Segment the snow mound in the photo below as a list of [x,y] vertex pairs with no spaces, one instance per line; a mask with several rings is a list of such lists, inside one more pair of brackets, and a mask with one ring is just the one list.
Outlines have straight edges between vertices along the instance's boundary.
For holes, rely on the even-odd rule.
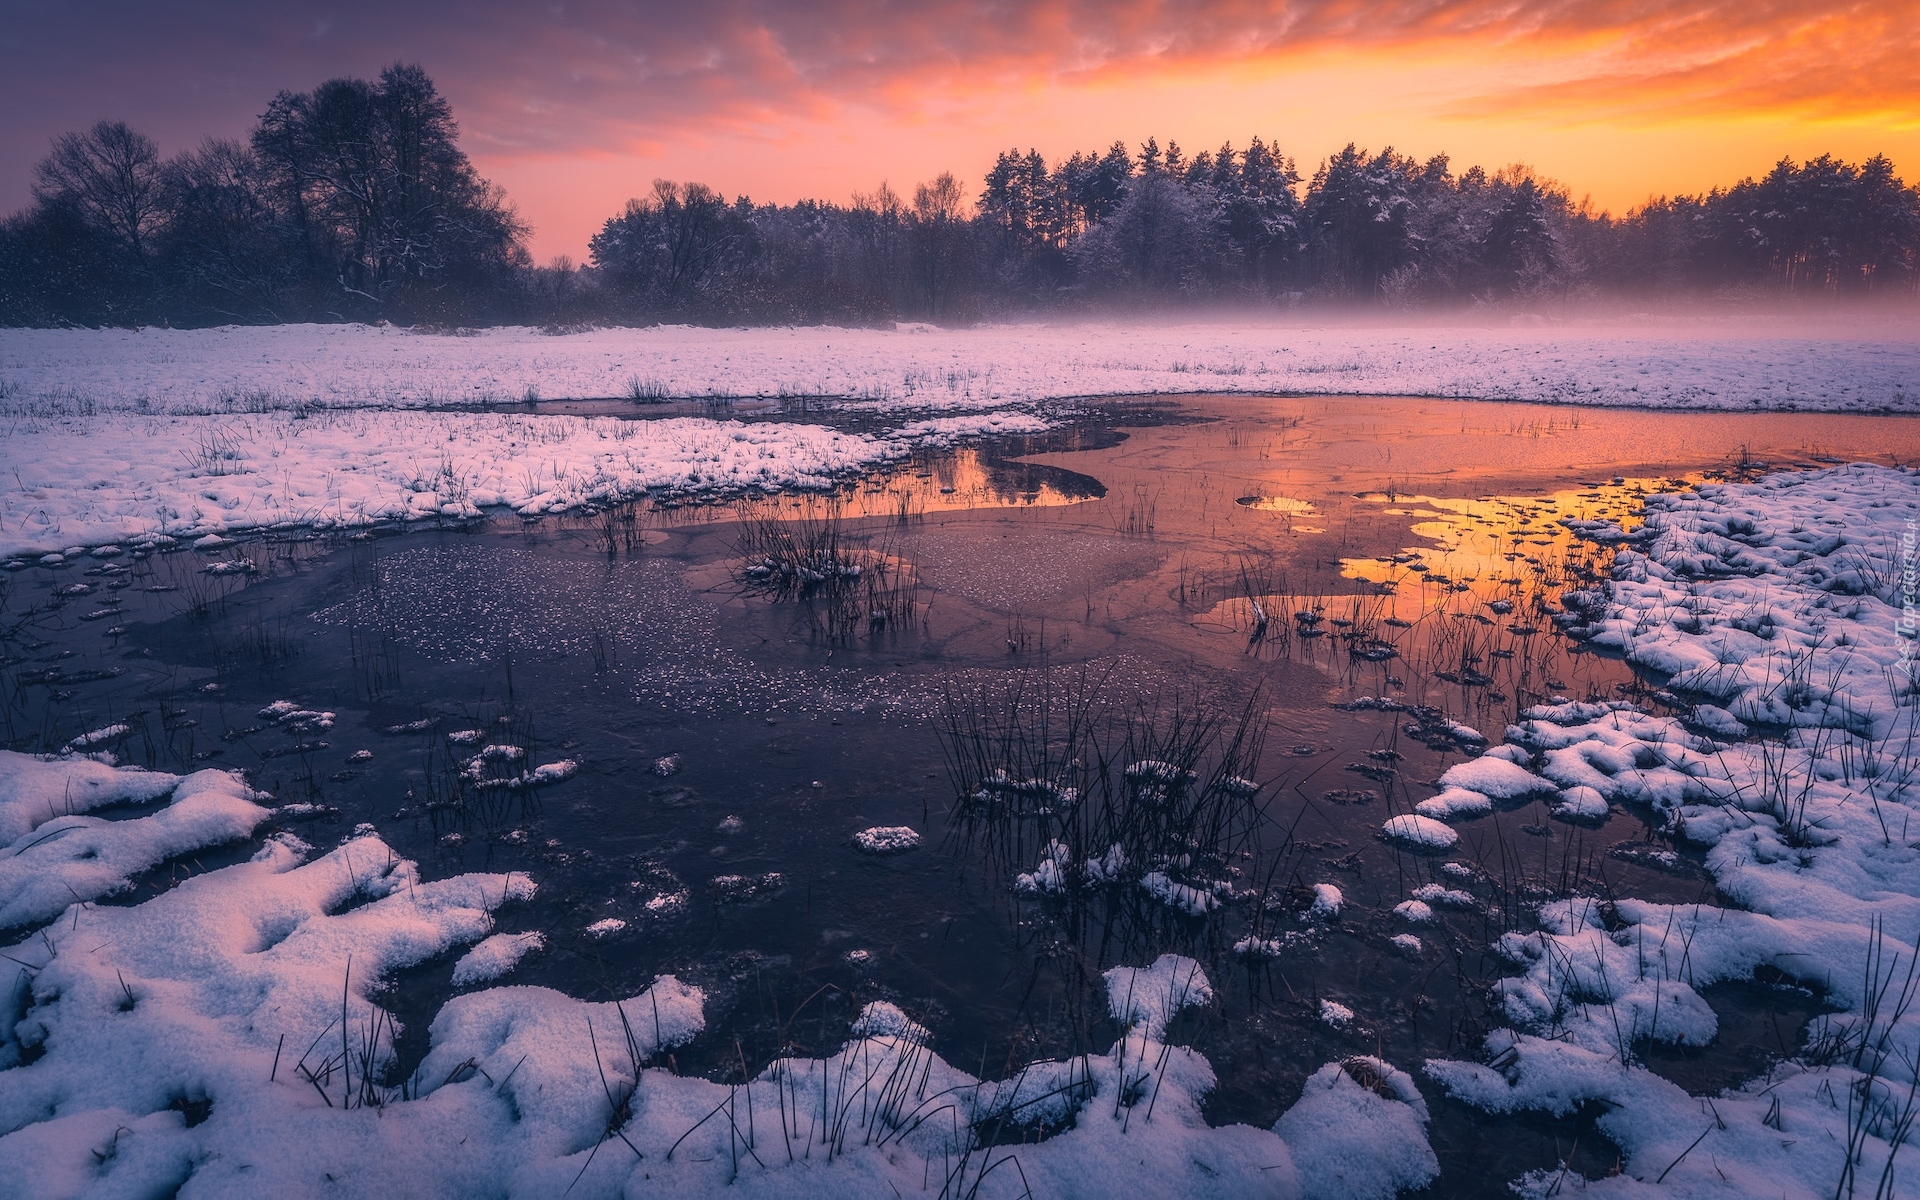
[[118,768],[90,759],[43,758],[0,749],[0,839],[12,842],[52,817],[88,812],[111,805],[150,802],[170,795],[180,781],[178,776],[132,768]]
[[458,988],[496,979],[512,971],[525,955],[543,948],[547,941],[540,932],[494,934],[479,942],[455,963],[452,973],[452,983]]
[[1382,827],[1382,833],[1389,839],[1425,848],[1444,849],[1453,846],[1459,839],[1458,833],[1446,825],[1429,817],[1416,814],[1405,814],[1389,819]]
[[1575,786],[1561,791],[1557,799],[1551,806],[1551,813],[1555,818],[1570,821],[1595,821],[1605,819],[1609,810],[1607,800],[1597,789],[1584,786]]
[[1344,896],[1340,888],[1332,884],[1323,883],[1312,885],[1314,897],[1306,915],[1311,919],[1333,919],[1338,917],[1344,905]]
[[[71,906],[127,890],[135,877],[167,861],[244,838],[271,815],[235,773],[203,770],[183,779],[155,772],[119,771],[85,759],[46,762],[0,750],[0,830],[21,829],[10,845],[0,848],[0,929],[35,925],[55,919]],[[131,819],[109,820],[83,814],[52,816],[61,809],[94,808],[130,800],[148,801],[168,796],[167,807]]]
[[1408,900],[1395,905],[1393,910],[1396,915],[1411,924],[1431,924],[1434,919],[1434,912],[1429,904],[1421,900]]
[[1192,959],[1173,954],[1164,954],[1147,968],[1117,967],[1105,972],[1110,1014],[1125,1028],[1155,1041],[1162,1038],[1171,1019],[1186,1007],[1211,1004],[1214,994],[1212,986],[1202,967]]
[[1273,1130],[1288,1143],[1303,1192],[1317,1200],[1392,1200],[1400,1191],[1422,1188],[1439,1175],[1439,1164],[1426,1138],[1428,1109],[1411,1077],[1376,1058],[1358,1057],[1323,1066],[1308,1079],[1300,1100],[1277,1120]]
[[1440,793],[1417,802],[1414,807],[1418,815],[1437,820],[1444,820],[1487,813],[1493,809],[1492,800],[1481,792],[1457,786],[1448,786]]
[[1442,773],[1438,782],[1443,789],[1465,789],[1496,800],[1516,800],[1556,790],[1551,784],[1516,764],[1497,757],[1484,756],[1457,764]]
[[928,1042],[931,1035],[925,1027],[910,1019],[904,1011],[889,1001],[873,1001],[864,1006],[859,1017],[853,1022],[852,1031],[857,1038],[895,1038],[922,1045]]

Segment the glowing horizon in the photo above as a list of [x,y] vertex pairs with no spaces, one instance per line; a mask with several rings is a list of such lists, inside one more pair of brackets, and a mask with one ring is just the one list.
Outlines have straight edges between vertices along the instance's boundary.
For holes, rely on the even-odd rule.
[[761,201],[845,200],[886,180],[900,191],[946,170],[972,192],[999,150],[1037,148],[1050,160],[1154,135],[1192,152],[1259,135],[1298,160],[1303,174],[1348,141],[1490,169],[1522,161],[1618,214],[1654,195],[1699,191],[1763,172],[1780,157],[1888,155],[1911,176],[1920,169],[1920,26],[1897,0],[1661,3],[1341,3],[1034,3],[1016,8],[939,0],[907,10],[852,0],[769,7],[724,0],[696,10],[591,3],[529,13],[513,5],[475,5],[448,19],[351,3],[315,13],[262,14],[233,4],[200,4],[165,14],[104,4],[25,14],[0,36],[1,87],[16,118],[0,139],[0,209],[25,203],[30,169],[53,134],[105,117],[126,119],[175,153],[206,135],[240,135],[277,89],[305,89],[334,74],[371,75],[390,60],[420,60],[455,106],[468,153],[532,223],[534,257],[584,256],[587,237],[655,178],[694,179]]

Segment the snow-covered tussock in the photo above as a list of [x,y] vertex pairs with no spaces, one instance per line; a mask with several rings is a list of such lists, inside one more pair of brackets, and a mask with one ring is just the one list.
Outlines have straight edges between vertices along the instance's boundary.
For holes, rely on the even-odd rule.
[[[1374,1057],[1358,1057],[1325,1065],[1308,1079],[1299,1102],[1279,1119],[1274,1130],[1290,1144],[1302,1189],[1307,1196],[1387,1200],[1401,1191],[1421,1188],[1439,1175],[1439,1164],[1426,1138],[1429,1110],[1411,1077]],[[1350,1022],[1353,1014],[1342,1006],[1322,1001],[1323,1019],[1337,1028]]]
[[1214,997],[1213,986],[1200,965],[1191,958],[1165,953],[1147,968],[1114,968],[1104,973],[1110,1013],[1123,1027],[1155,1040],[1162,1038],[1170,1020],[1186,1007],[1210,1005]]
[[874,1001],[865,1005],[860,1015],[852,1024],[851,1031],[856,1037],[871,1038],[884,1037],[901,1039],[918,1044],[925,1044],[931,1036],[927,1029],[913,1020],[896,1005],[885,1001]]

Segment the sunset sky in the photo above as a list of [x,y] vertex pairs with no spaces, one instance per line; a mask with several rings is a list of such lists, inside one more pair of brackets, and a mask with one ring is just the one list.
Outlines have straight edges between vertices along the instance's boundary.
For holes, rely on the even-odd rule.
[[305,90],[336,74],[370,75],[397,58],[421,62],[454,104],[468,152],[532,222],[534,255],[583,257],[587,236],[653,178],[697,179],[762,200],[845,199],[886,179],[899,190],[948,169],[973,189],[999,149],[1035,147],[1051,159],[1153,134],[1193,151],[1261,135],[1298,159],[1303,173],[1346,141],[1489,166],[1523,161],[1617,211],[1657,193],[1696,190],[1762,171],[1780,156],[1889,154],[1910,181],[1920,173],[1920,26],[1911,0],[1397,0],[968,3],[770,2],[473,4],[30,3],[0,0],[0,211],[26,203],[32,166],[54,134],[105,118],[125,119],[174,153],[207,134],[241,136],[277,89]]

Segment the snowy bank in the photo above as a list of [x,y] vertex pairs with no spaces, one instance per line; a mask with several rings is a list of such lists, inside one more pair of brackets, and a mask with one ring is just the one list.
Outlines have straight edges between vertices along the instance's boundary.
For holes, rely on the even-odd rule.
[[166,538],[180,540],[282,525],[334,529],[430,518],[471,518],[501,507],[530,517],[651,495],[719,495],[823,487],[852,472],[902,457],[907,443],[796,423],[740,423],[687,417],[649,421],[453,412],[357,412],[298,414],[276,412],[238,417],[143,417],[124,414],[15,430],[0,445],[0,556]]
[[[1599,1130],[1621,1148],[1625,1175],[1583,1186],[1593,1194],[1824,1197],[1889,1189],[1920,1106],[1920,975],[1920,828],[1920,693],[1898,565],[1920,522],[1920,474],[1856,465],[1649,498],[1646,526],[1618,556],[1610,586],[1569,594],[1563,625],[1670,679],[1670,691],[1739,718],[1694,722],[1652,715],[1620,701],[1539,705],[1506,731],[1506,750],[1569,806],[1637,805],[1701,848],[1721,891],[1743,909],[1574,896],[1541,907],[1537,932],[1507,932],[1495,947],[1518,971],[1495,992],[1511,1026],[1489,1037],[1482,1062],[1430,1061],[1426,1070],[1455,1096],[1495,1113],[1537,1109],[1563,1114],[1597,1102]],[[1746,1085],[1703,1101],[1647,1069],[1641,1056],[1650,1043],[1706,1046],[1720,1031],[1702,988],[1758,976],[1817,988],[1837,1011],[1815,1019],[1795,1055]],[[1492,769],[1441,780],[1510,794],[1519,780]],[[1520,1181],[1521,1195],[1550,1195],[1561,1185],[1551,1172]]]
[[[766,1196],[923,1194],[1107,1196],[1122,1188],[1192,1196],[1344,1197],[1384,1200],[1433,1176],[1424,1105],[1403,1074],[1370,1058],[1329,1066],[1273,1129],[1207,1126],[1199,1107],[1215,1076],[1200,1054],[1165,1044],[1167,1023],[1184,1007],[1211,1003],[1214,990],[1197,962],[1177,956],[1106,973],[1106,1000],[1120,1037],[1108,1053],[1032,1063],[1007,1080],[979,1080],[930,1050],[931,1033],[894,1004],[868,1003],[845,1047],[823,1059],[779,1057],[744,1085],[677,1076],[665,1054],[704,1030],[704,993],[669,975],[626,1000],[586,1003],[541,987],[491,987],[454,996],[433,1019],[426,1059],[405,1078],[392,1078],[398,1025],[379,1002],[389,977],[477,943],[452,969],[458,985],[506,971],[538,936],[491,934],[493,910],[533,894],[524,876],[469,874],[430,882],[373,836],[360,836],[307,863],[288,839],[269,839],[253,861],[200,874],[132,908],[81,905],[3,952],[18,966],[5,1001],[17,1018],[0,1031],[0,1160],[11,1164],[8,1186],[39,1197],[189,1193],[202,1196],[360,1194],[539,1196],[708,1193],[730,1184]],[[1286,1136],[1302,1140],[1298,1181]]]

